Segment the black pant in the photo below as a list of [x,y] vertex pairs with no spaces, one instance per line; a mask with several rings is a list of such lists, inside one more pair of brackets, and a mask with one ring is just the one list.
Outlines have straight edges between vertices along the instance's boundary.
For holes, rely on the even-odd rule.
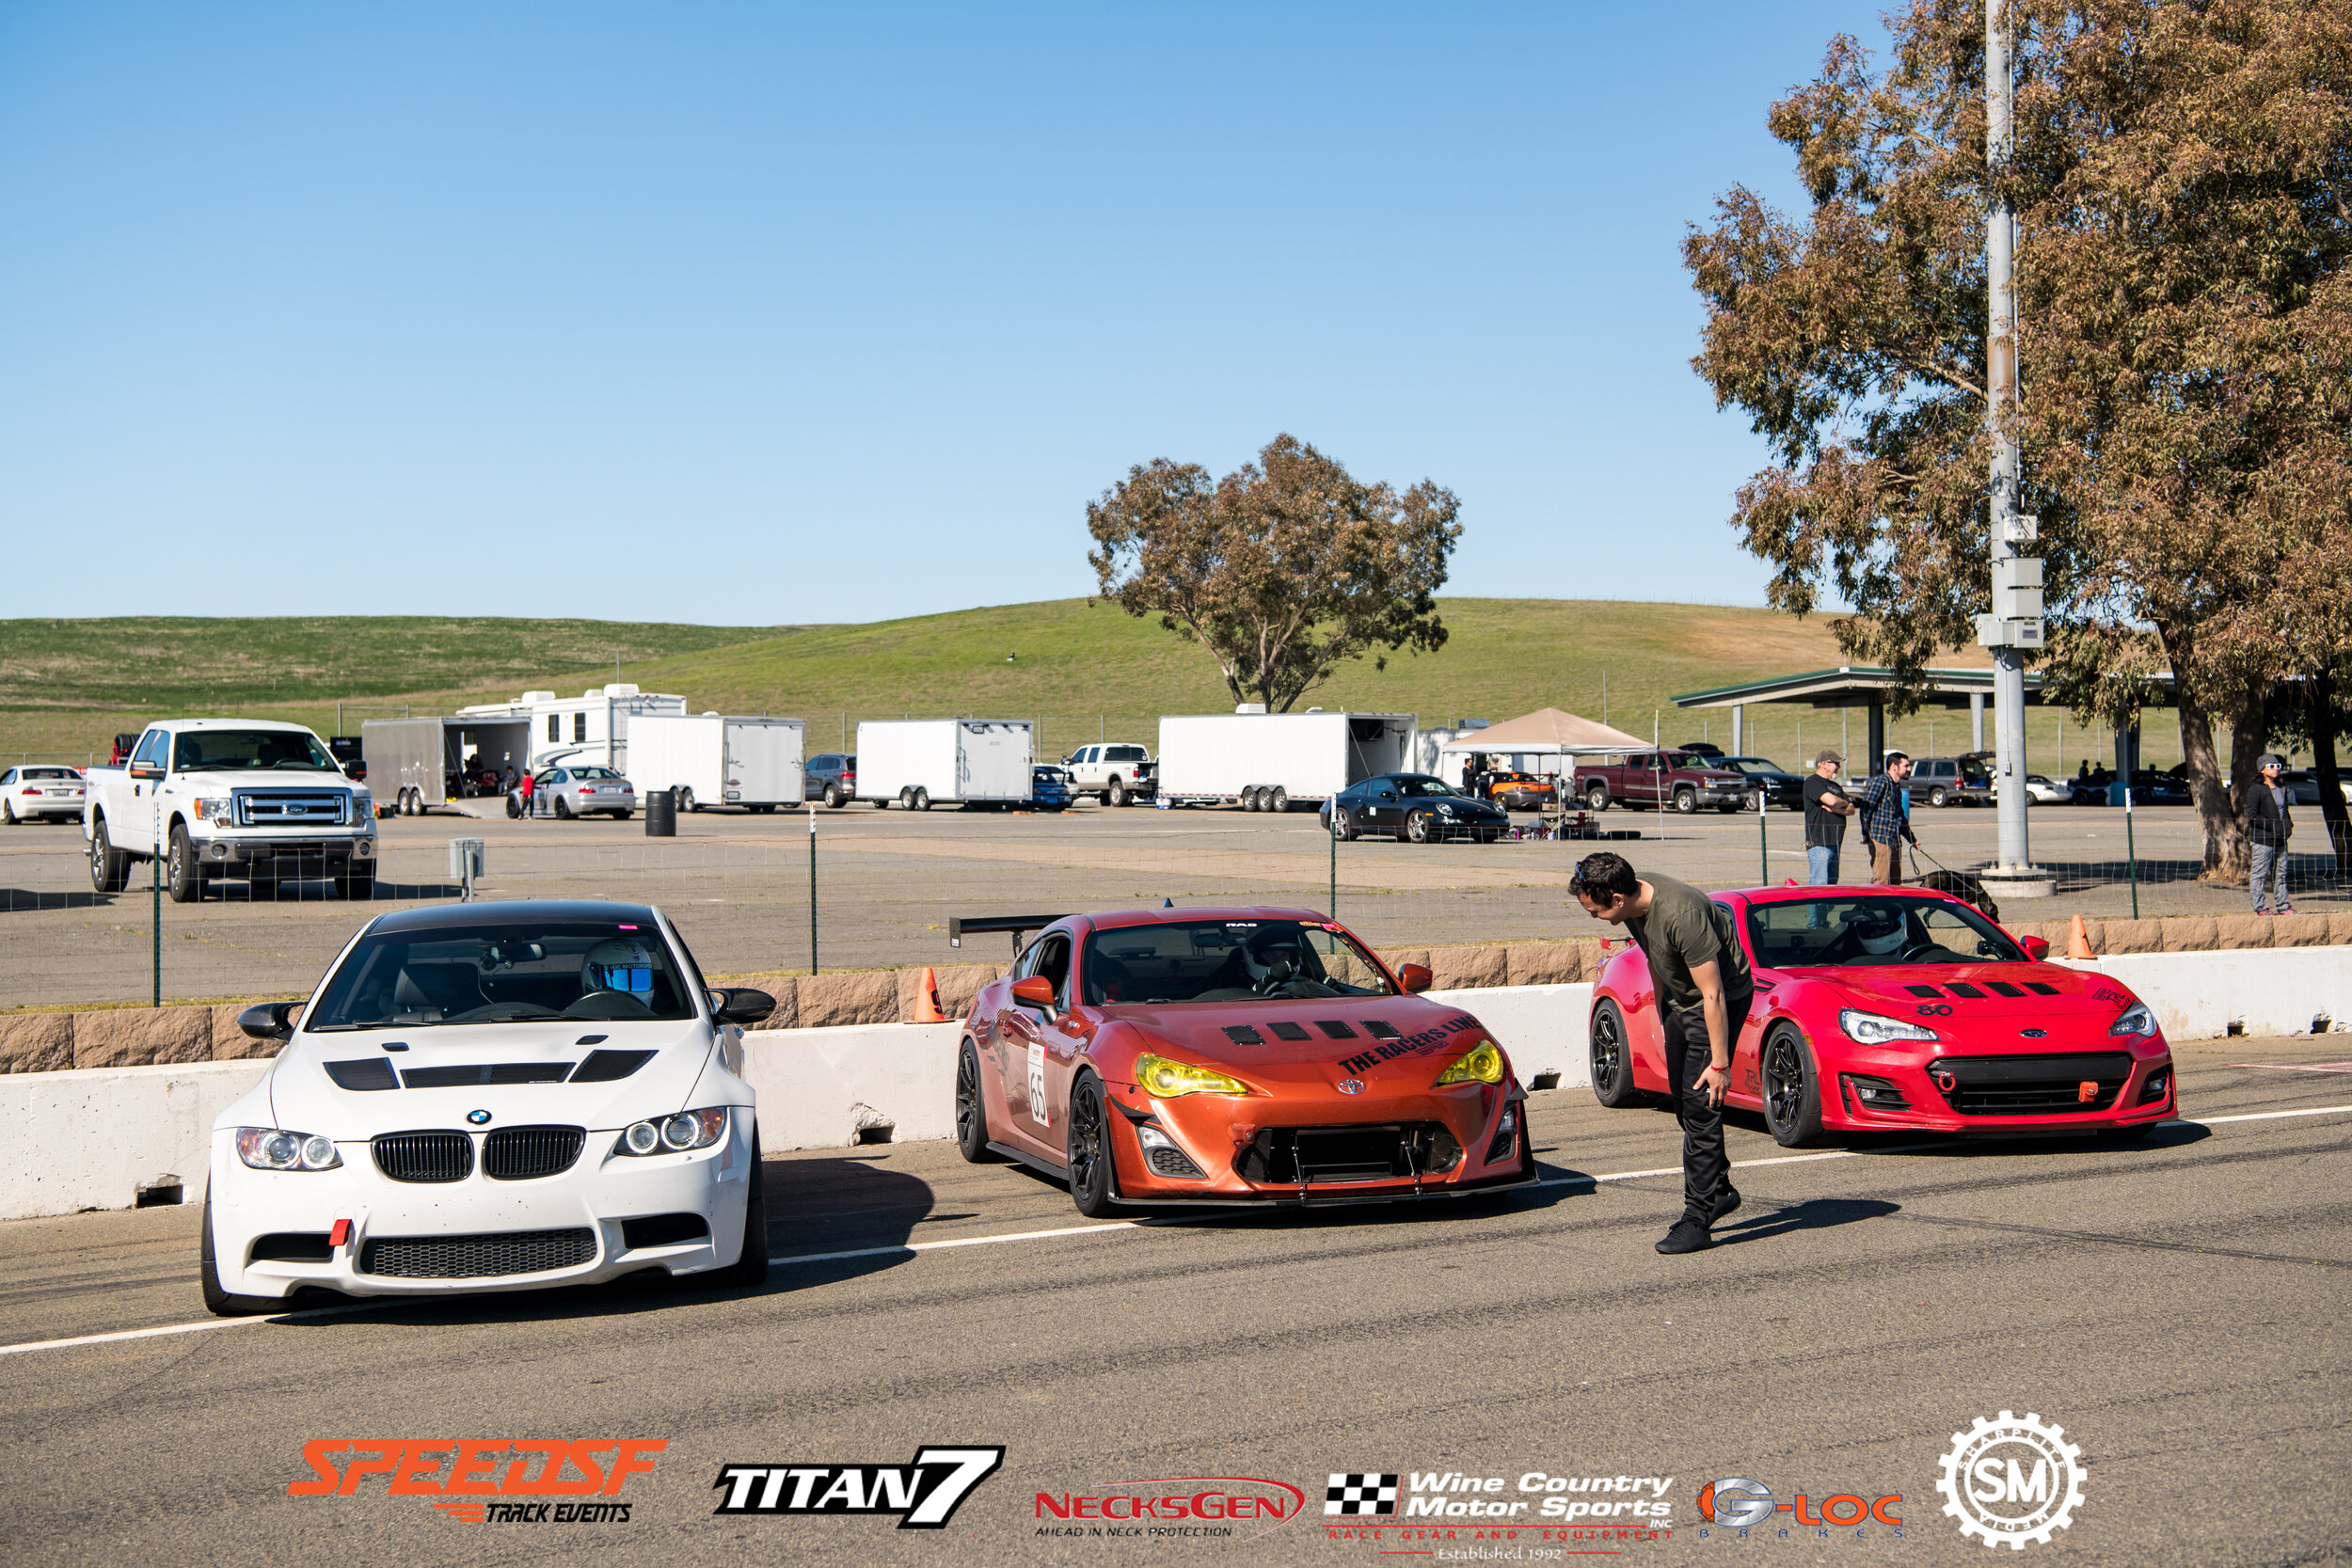
[[[1703,1008],[1674,1009],[1663,1012],[1662,1033],[1669,1086],[1683,1136],[1686,1208],[1683,1215],[1707,1225],[1715,1204],[1733,1190],[1728,1175],[1721,1105],[1709,1103],[1700,1076],[1710,1064],[1711,1051]],[[1738,1038],[1753,1002],[1753,992],[1724,998],[1727,1046],[1736,1053]]]

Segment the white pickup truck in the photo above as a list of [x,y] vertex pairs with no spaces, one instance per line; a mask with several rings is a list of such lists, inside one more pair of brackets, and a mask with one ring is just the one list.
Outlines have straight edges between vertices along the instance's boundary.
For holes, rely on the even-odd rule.
[[269,721],[206,719],[160,722],[147,727],[125,765],[87,768],[85,819],[92,885],[101,894],[123,891],[133,861],[164,858],[171,897],[178,903],[200,899],[205,883],[230,878],[248,879],[256,895],[271,894],[281,879],[328,878],[347,898],[372,895],[376,863],[376,826],[371,795],[345,776],[323,740],[304,726]]
[[1062,761],[1072,775],[1073,788],[1077,793],[1097,795],[1104,805],[1122,806],[1136,799],[1149,799],[1156,793],[1155,765],[1145,747],[1134,744],[1107,743],[1082,747]]

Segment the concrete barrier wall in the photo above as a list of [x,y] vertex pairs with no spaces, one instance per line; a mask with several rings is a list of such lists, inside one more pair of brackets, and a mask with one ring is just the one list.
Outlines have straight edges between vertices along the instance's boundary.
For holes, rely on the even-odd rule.
[[[142,1188],[177,1180],[184,1202],[201,1201],[212,1119],[261,1079],[266,1062],[241,1061],[0,1074],[0,1123],[18,1129],[18,1152],[0,1170],[0,1220],[135,1206]],[[745,1075],[758,1093],[763,1147],[768,1151],[952,1136],[954,1054],[961,1025],[873,1024],[749,1032]],[[2352,1025],[2352,947],[2119,955],[2077,965],[2114,975],[2150,1004],[2169,1038],[2183,1042],[2232,1034],[2293,1035]],[[1432,990],[1431,999],[1475,1013],[1504,1045],[1524,1081],[1557,1072],[1557,1088],[1589,1086],[1586,1021],[1592,988],[1589,982]]]

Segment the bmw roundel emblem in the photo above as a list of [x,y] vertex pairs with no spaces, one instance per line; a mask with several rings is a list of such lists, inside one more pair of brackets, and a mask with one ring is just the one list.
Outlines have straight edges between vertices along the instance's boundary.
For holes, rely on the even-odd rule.
[[466,1119],[469,1123],[477,1126],[486,1125],[492,1118],[492,1114],[485,1109],[478,1109],[468,1112]]
[[1365,1086],[1361,1080],[1352,1078],[1340,1081],[1336,1085],[1341,1093],[1354,1095],[1362,1093]]

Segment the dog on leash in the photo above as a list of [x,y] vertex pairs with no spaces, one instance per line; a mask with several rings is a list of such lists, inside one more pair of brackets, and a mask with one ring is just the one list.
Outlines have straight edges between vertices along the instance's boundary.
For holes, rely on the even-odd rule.
[[1998,905],[1987,894],[1976,879],[1938,867],[1915,878],[1915,885],[1945,893],[1972,905],[1995,923],[2000,919]]

